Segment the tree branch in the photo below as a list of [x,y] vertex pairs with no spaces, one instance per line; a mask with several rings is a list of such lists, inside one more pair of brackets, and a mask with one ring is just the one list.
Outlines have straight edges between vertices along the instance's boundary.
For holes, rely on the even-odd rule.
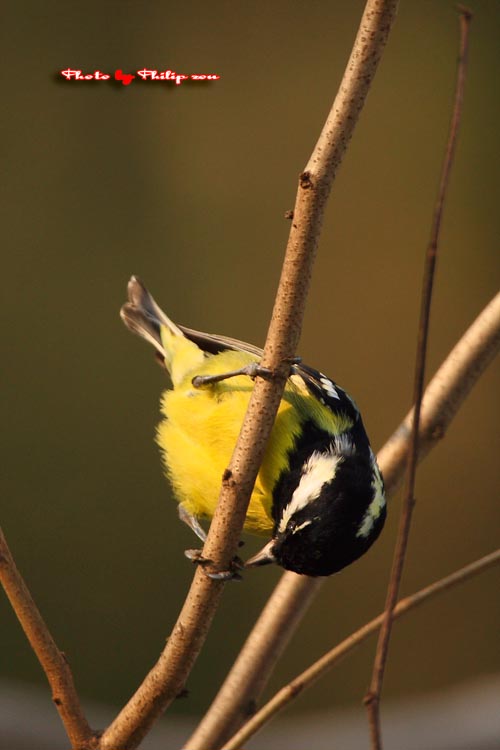
[[[310,160],[300,178],[292,223],[281,277],[262,360],[263,365],[277,373],[272,381],[257,379],[244,422],[229,466],[225,473],[219,501],[203,552],[213,562],[215,569],[226,569],[235,553],[245,518],[249,500],[282,395],[289,368],[288,359],[293,356],[299,338],[309,284],[325,207],[335,174],[344,154],[373,78],[395,14],[397,0],[368,0],[355,44],[337,97]],[[206,637],[223,589],[223,583],[209,579],[200,568],[195,574],[191,588],[167,644],[158,661],[137,691],[103,735],[101,742],[103,750],[131,749],[137,746],[155,720],[182,689]]]
[[[282,577],[243,647],[233,667],[206,715],[186,747],[190,750],[200,750],[202,740],[206,738],[206,747],[217,748],[248,718],[249,711],[256,703],[282,651],[291,638],[323,580],[306,578],[287,572]],[[419,460],[425,457],[444,435],[466,397],[500,349],[500,292],[480,314],[450,353],[427,387],[422,403],[419,443]],[[387,496],[391,496],[397,488],[403,474],[408,450],[412,412],[410,412],[377,455],[378,462],[384,477]],[[192,744],[195,738],[200,744]],[[287,604],[282,610],[283,600]]]
[[57,647],[21,575],[16,566],[4,535],[0,528],[0,580],[28,640],[44,671],[52,691],[52,699],[58,711],[74,750],[90,750],[96,746],[95,738],[82,710],[69,666],[64,655]]
[[[500,292],[488,304],[458,342],[428,385],[423,398],[420,419],[419,450],[419,460],[423,459],[444,437],[455,415],[480,376],[494,359],[500,349]],[[403,477],[414,411],[412,408],[378,454],[378,461],[384,468],[384,478],[390,482],[390,489],[395,490],[400,484]]]
[[424,383],[431,304],[439,238],[442,222],[444,203],[447,192],[456,146],[462,111],[468,48],[468,38],[471,13],[461,8],[460,13],[460,50],[453,110],[438,194],[432,225],[430,240],[426,254],[416,355],[414,393],[414,412],[409,450],[404,497],[392,568],[387,593],[384,621],[379,636],[374,662],[371,684],[365,698],[370,728],[372,750],[382,750],[382,743],[379,705],[392,628],[393,612],[397,601],[404,565],[415,501],[414,492],[419,446],[420,420]]
[[[380,628],[384,620],[384,612],[349,636],[275,694],[220,750],[237,750],[275,716],[277,712],[284,708],[329,671],[346,656]],[[500,563],[500,548],[409,596],[399,601],[393,612],[393,618],[397,619],[433,597]]]

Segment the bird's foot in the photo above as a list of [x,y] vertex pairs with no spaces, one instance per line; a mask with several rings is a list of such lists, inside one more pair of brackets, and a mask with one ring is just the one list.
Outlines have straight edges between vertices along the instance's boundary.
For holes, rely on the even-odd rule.
[[[275,375],[274,371],[269,368],[263,366],[258,362],[253,362],[239,369],[222,373],[212,375],[198,376],[193,377],[192,384],[195,388],[200,388],[209,385],[234,377],[244,375],[250,377],[253,381],[257,376],[269,380],[271,380]],[[282,360],[291,366],[301,364],[301,357],[290,357]]]
[[244,565],[242,561],[239,557],[235,556],[231,562],[230,562],[228,570],[220,571],[211,571],[206,569],[208,566],[214,564],[212,560],[203,556],[202,550],[196,549],[189,549],[184,552],[185,555],[193,564],[200,565],[206,576],[213,580],[222,581],[239,581],[243,579],[239,571],[243,569]]
[[244,375],[249,377],[254,380],[256,377],[260,377],[270,379],[273,377],[273,371],[268,368],[264,367],[257,362],[253,362],[248,365],[239,369],[218,374],[201,376],[195,376],[192,380],[192,385],[196,388],[200,388],[209,385],[231,378]]

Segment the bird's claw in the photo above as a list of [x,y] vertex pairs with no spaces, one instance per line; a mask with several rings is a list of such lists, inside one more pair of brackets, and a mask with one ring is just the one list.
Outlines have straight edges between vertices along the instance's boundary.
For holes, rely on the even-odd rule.
[[205,575],[212,580],[221,581],[231,581],[229,580],[239,581],[243,579],[239,571],[243,569],[244,565],[242,561],[239,557],[235,556],[231,562],[228,570],[220,571],[210,571],[206,570],[207,565],[214,564],[212,560],[203,556],[202,550],[196,549],[188,549],[184,551],[185,556],[194,564],[200,565]]
[[241,575],[236,569],[232,570],[230,565],[230,570],[215,572],[209,572],[205,570],[203,571],[207,577],[213,580],[220,581],[239,581],[243,580]]
[[203,557],[202,550],[198,549],[186,549],[183,554],[194,564],[199,565],[203,567],[213,562],[211,559]]

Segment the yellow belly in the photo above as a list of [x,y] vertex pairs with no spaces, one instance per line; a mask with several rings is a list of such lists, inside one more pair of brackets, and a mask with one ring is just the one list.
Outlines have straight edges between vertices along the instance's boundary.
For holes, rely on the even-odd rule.
[[[158,426],[157,441],[162,450],[167,474],[171,482],[177,499],[189,513],[199,517],[212,518],[218,500],[223,474],[229,463],[253,387],[252,381],[246,375],[223,381],[217,385],[194,389],[188,380],[186,385],[164,393],[162,399],[162,412],[166,418]],[[297,414],[288,401],[282,400],[279,411],[249,505],[244,530],[258,534],[269,534],[273,527],[271,508],[273,486],[281,471],[286,466],[288,450],[293,446],[294,438],[299,430]],[[206,374],[205,368],[197,368],[197,374]]]

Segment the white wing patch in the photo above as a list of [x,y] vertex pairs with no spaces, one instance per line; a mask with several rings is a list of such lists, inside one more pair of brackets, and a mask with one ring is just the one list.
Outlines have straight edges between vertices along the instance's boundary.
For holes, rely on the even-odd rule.
[[322,387],[326,394],[332,398],[336,398],[336,399],[340,400],[340,397],[331,380],[321,373],[320,374],[320,382]]
[[293,515],[299,510],[305,507],[310,503],[319,497],[322,488],[325,483],[331,482],[335,475],[339,463],[343,460],[342,456],[336,454],[330,451],[323,453],[315,451],[304,464],[302,468],[302,475],[289,503],[285,508],[282,515],[279,526],[279,531],[284,532],[288,523]]
[[366,538],[370,533],[375,523],[386,504],[384,493],[383,481],[373,452],[371,452],[371,461],[373,472],[373,476],[371,484],[374,492],[373,499],[368,508],[365,514],[358,530],[355,536]]

